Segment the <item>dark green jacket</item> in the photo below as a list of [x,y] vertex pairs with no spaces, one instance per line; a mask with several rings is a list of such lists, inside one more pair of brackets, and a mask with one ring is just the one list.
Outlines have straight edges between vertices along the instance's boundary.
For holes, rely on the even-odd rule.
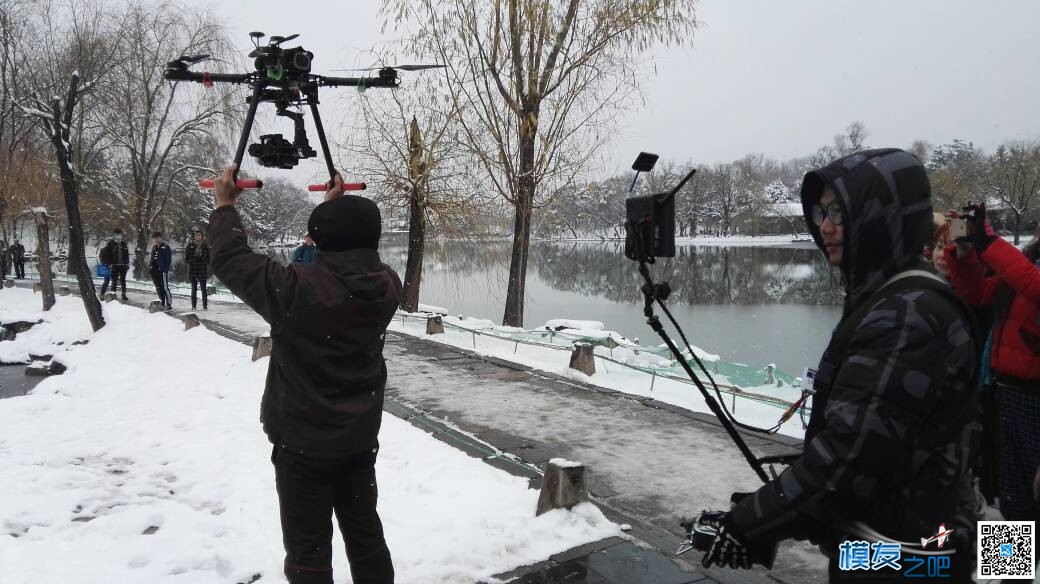
[[327,459],[346,457],[377,447],[387,370],[382,353],[387,327],[399,303],[402,284],[397,274],[381,262],[377,251],[360,249],[341,252],[318,252],[316,264],[283,266],[266,255],[254,253],[248,246],[237,209],[227,205],[212,212],[207,238],[210,244],[212,274],[270,324],[273,348],[261,410],[263,427],[272,443],[307,456]]

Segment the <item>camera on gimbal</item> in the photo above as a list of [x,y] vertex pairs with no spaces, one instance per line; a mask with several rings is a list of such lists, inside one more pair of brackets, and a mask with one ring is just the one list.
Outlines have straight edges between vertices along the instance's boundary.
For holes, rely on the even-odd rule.
[[280,134],[260,135],[260,142],[251,144],[248,149],[249,155],[257,159],[261,166],[273,168],[290,169],[295,167],[303,156],[295,145],[287,140]]

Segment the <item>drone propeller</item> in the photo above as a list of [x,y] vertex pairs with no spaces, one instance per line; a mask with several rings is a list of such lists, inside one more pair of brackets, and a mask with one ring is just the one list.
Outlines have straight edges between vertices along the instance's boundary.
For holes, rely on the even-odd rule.
[[210,55],[204,54],[198,54],[194,55],[183,55],[177,59],[166,64],[168,68],[185,68],[210,58]]
[[276,46],[280,44],[297,38],[300,34],[293,34],[285,37],[277,36],[273,36],[269,37],[269,44]]
[[377,71],[385,69],[394,69],[404,71],[416,71],[446,67],[446,65],[440,64],[408,64],[404,65],[377,67],[333,70],[336,71],[346,72],[367,71]]

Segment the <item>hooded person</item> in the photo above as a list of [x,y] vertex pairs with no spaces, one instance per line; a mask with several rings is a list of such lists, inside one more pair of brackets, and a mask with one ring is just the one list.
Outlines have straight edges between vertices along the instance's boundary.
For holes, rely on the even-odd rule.
[[[975,505],[969,469],[978,443],[977,375],[977,336],[970,312],[946,282],[928,270],[921,253],[933,230],[930,188],[925,169],[916,157],[895,148],[853,153],[805,175],[801,192],[804,214],[813,238],[833,266],[840,268],[846,293],[843,315],[822,358],[814,383],[814,402],[801,456],[774,480],[750,494],[734,493],[732,509],[713,524],[718,532],[702,563],[747,568],[754,562],[770,565],[778,542],[787,539],[809,539],[829,558],[829,580],[901,578],[930,553],[954,551],[945,570],[956,581],[971,581]],[[940,525],[955,526],[942,550],[938,550],[935,535]],[[930,538],[923,550],[916,543]]]
[[387,373],[382,353],[386,329],[398,305],[402,286],[398,275],[381,261],[378,249],[381,227],[380,211],[370,199],[343,195],[340,177],[309,217],[308,231],[317,245],[316,263],[283,265],[249,248],[234,200],[238,193],[232,168],[215,181],[216,210],[212,213],[208,233],[212,274],[270,324],[273,346],[261,408],[262,426],[273,446],[272,455],[279,499],[285,556],[284,569],[289,583],[332,583],[332,514],[338,518],[354,582],[360,584],[393,583],[393,568],[376,509],[375,465]]

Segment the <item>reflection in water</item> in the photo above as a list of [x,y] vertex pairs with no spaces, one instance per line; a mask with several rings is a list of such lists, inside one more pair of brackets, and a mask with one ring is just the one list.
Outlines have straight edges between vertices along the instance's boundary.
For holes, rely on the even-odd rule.
[[[661,260],[653,269],[656,278],[670,282],[673,292],[668,305],[695,344],[730,361],[761,367],[773,362],[789,373],[800,375],[805,366],[815,366],[839,316],[842,293],[837,276],[813,246],[759,247],[698,247],[689,245],[678,248],[676,259]],[[526,295],[525,324],[528,328],[540,326],[552,318],[599,320],[611,329],[649,344],[658,344],[642,315],[641,283],[634,263],[624,257],[621,242],[534,242],[532,246]],[[447,308],[453,313],[501,321],[509,258],[510,242],[439,241],[428,243],[421,295],[422,302]],[[396,269],[404,269],[406,246],[385,242],[381,251],[384,261]]]

